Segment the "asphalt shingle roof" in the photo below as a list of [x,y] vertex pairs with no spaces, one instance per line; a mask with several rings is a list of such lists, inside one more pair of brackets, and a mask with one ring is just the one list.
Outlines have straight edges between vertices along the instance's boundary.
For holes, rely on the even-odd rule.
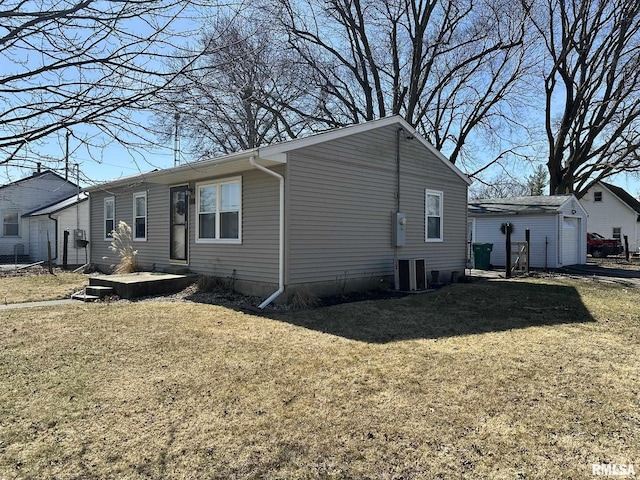
[[480,215],[513,214],[528,214],[555,213],[572,196],[568,195],[555,195],[553,196],[533,196],[502,198],[473,200],[469,202],[468,207],[469,214]]
[[78,195],[74,195],[68,198],[58,202],[52,204],[45,207],[41,207],[34,211],[22,215],[23,217],[45,215],[52,214],[69,207],[82,202],[88,199],[88,193],[82,192]]

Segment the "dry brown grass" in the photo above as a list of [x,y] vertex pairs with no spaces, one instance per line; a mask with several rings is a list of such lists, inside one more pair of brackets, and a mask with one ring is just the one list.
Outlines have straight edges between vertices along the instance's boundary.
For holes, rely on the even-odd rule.
[[0,277],[0,304],[6,304],[50,300],[69,298],[72,293],[81,289],[88,284],[88,280],[85,275],[68,272],[60,272],[55,275],[46,274],[42,275],[15,276]]
[[186,303],[88,304],[44,310],[2,312],[0,336],[0,478],[496,478],[590,478],[592,462],[640,463],[638,291],[574,281],[541,279],[454,285],[432,294],[280,314],[278,318],[264,318],[219,307]]

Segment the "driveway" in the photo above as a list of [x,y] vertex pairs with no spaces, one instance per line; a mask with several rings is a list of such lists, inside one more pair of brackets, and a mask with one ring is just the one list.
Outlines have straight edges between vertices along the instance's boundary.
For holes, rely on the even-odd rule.
[[[575,265],[566,267],[546,273],[538,270],[532,270],[531,275],[560,275],[575,278],[589,279],[606,283],[615,283],[630,287],[640,288],[640,264],[636,259],[634,263],[625,264],[621,261],[617,261],[614,259],[597,259],[593,260],[589,259],[589,263],[582,265]],[[503,269],[491,270],[488,271],[475,269],[470,271],[472,278],[477,278],[494,279],[505,278],[505,273]]]
[[563,273],[573,277],[589,277],[599,281],[623,284],[623,285],[636,287],[640,288],[640,269],[631,265],[627,268],[622,264],[616,264],[612,263],[604,264],[598,264],[594,262],[583,265],[574,265],[565,267],[559,270],[559,273]]

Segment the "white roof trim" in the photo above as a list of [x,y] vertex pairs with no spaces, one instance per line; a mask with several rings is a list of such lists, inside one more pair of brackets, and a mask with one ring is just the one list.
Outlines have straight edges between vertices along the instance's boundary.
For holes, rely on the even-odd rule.
[[573,200],[575,200],[576,204],[577,204],[583,213],[585,217],[588,217],[588,213],[582,205],[579,200],[574,194],[570,194],[569,198],[564,202],[562,203],[558,209],[559,210],[560,210],[568,203]]
[[287,164],[287,152],[342,138],[395,124],[400,126],[409,134],[413,136],[438,159],[470,186],[472,182],[469,177],[453,164],[438,150],[421,135],[405,120],[400,115],[396,115],[375,120],[321,132],[305,137],[263,147],[251,149],[215,158],[185,164],[180,166],[124,177],[85,189],[87,191],[99,190],[108,185],[117,185],[141,178],[147,181],[163,178],[199,170],[207,171],[213,166],[246,161],[253,156],[278,164]]

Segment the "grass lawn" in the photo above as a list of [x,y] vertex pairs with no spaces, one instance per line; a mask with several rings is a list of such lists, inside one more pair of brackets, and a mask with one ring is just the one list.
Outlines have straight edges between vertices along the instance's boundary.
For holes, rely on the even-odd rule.
[[453,285],[431,294],[351,304],[263,317],[215,306],[185,303],[81,304],[45,309],[11,310],[0,312],[0,478],[337,478],[471,478],[592,478],[592,463],[633,463],[640,470],[640,356],[638,290],[567,280],[534,279]]
[[63,272],[59,272],[54,275],[44,273],[39,275],[17,276],[10,276],[0,277],[0,303],[6,304],[50,300],[69,298],[71,294],[81,289],[88,284],[87,276],[79,273]]

